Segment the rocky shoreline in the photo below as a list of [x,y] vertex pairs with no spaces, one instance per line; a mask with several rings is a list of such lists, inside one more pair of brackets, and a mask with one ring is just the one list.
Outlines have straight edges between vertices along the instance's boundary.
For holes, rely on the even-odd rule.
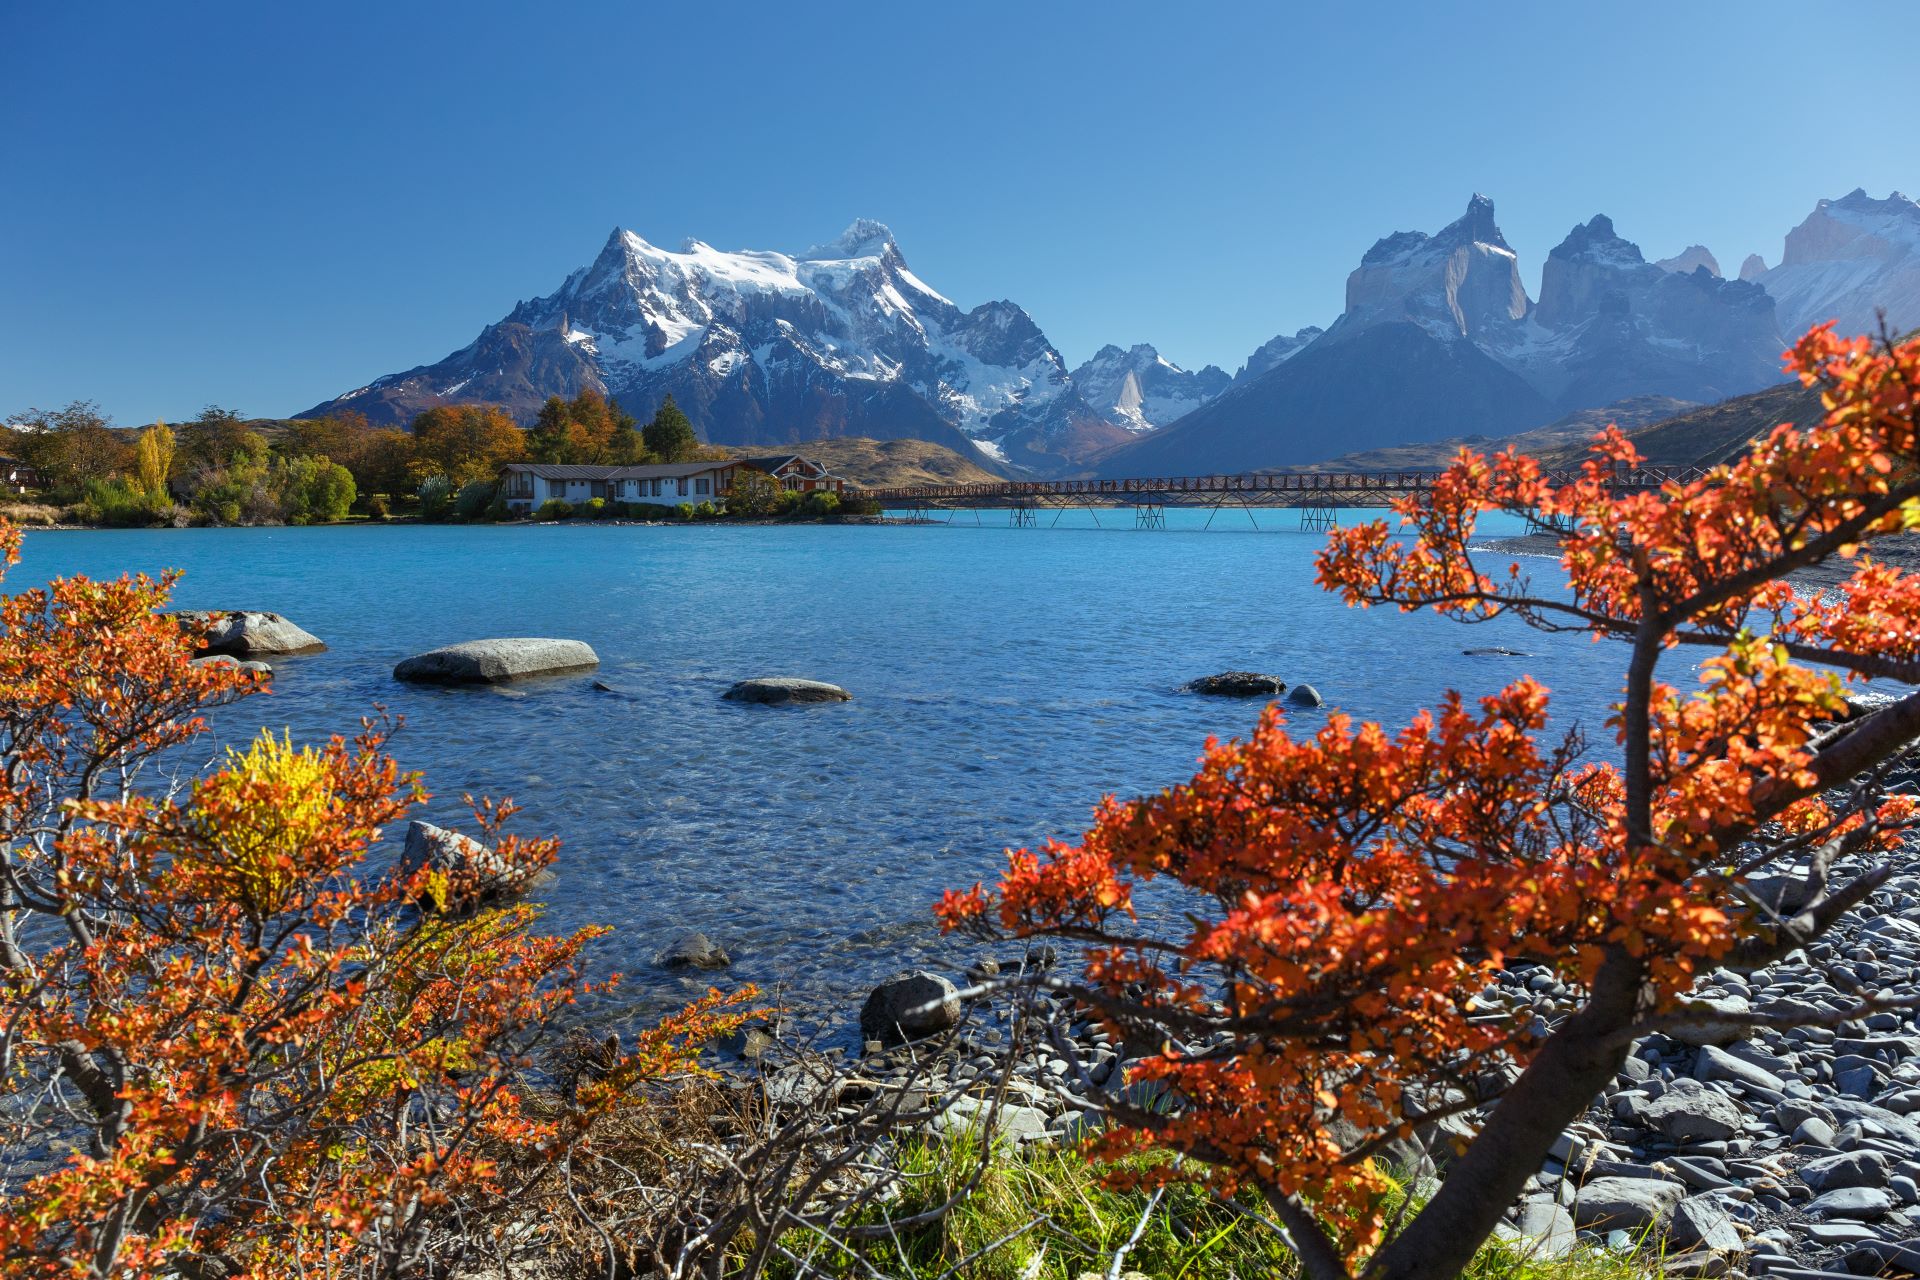
[[[1739,1016],[1772,1012],[1831,1021],[1783,1031],[1726,1021],[1680,1038],[1657,1034],[1638,1041],[1614,1079],[1558,1143],[1498,1232],[1521,1252],[1549,1259],[1583,1247],[1641,1253],[1663,1274],[1677,1277],[1863,1275],[1920,1276],[1920,1028],[1911,1012],[1882,1011],[1857,1024],[1836,1017],[1864,989],[1900,989],[1920,978],[1920,864],[1909,862],[1826,937],[1774,964],[1748,972],[1714,971],[1696,989],[1697,1008]],[[1151,1100],[1127,1075],[1131,1052],[1057,996],[1032,992],[1023,1012],[993,1001],[992,987],[1024,968],[1052,964],[1051,950],[979,962],[958,984],[930,973],[902,974],[877,988],[862,1016],[863,1053],[827,1070],[783,1059],[780,1035],[755,1030],[731,1047],[772,1098],[825,1089],[849,1113],[890,1089],[915,1091],[914,1102],[940,1111],[925,1127],[935,1133],[984,1123],[997,1095],[992,1131],[1007,1148],[1078,1141],[1103,1123],[1104,1097]],[[1543,969],[1507,971],[1481,998],[1485,1017],[1555,1023],[1576,1008],[1579,996]],[[1402,1174],[1430,1180],[1477,1129],[1474,1112],[1441,1121],[1394,1151]],[[873,1009],[901,1004],[909,995],[930,1016],[906,1042],[881,1040]],[[1869,869],[1857,859],[1835,865],[1836,883]],[[1489,1081],[1483,1115],[1513,1074]]]

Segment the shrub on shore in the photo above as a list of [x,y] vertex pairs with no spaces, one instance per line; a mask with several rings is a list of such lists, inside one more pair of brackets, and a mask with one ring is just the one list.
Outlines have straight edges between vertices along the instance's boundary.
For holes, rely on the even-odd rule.
[[[1011,852],[997,889],[950,893],[938,909],[947,926],[1087,943],[1089,962],[1067,991],[1120,1042],[1157,1046],[1126,1073],[1179,1093],[1185,1108],[1161,1114],[1118,1096],[1099,1151],[1115,1159],[1157,1149],[1183,1158],[1166,1176],[1258,1195],[1293,1237],[1309,1280],[1448,1280],[1462,1273],[1564,1131],[1612,1079],[1637,1039],[1735,1026],[1857,1023],[1910,1005],[1909,994],[1862,984],[1842,1008],[1780,1001],[1754,1014],[1693,1007],[1693,980],[1722,966],[1745,972],[1809,947],[1885,882],[1920,809],[1888,776],[1920,728],[1920,577],[1864,560],[1837,592],[1801,596],[1786,575],[1911,529],[1920,514],[1920,339],[1843,342],[1819,325],[1789,352],[1789,370],[1823,393],[1824,422],[1782,427],[1700,481],[1620,494],[1615,478],[1639,465],[1633,445],[1614,427],[1600,434],[1581,478],[1558,487],[1519,453],[1463,453],[1428,493],[1394,504],[1408,539],[1380,520],[1334,532],[1319,559],[1319,582],[1348,601],[1480,621],[1503,615],[1622,643],[1627,654],[1623,696],[1611,722],[1620,758],[1590,761],[1578,729],[1547,742],[1547,690],[1527,676],[1473,705],[1456,693],[1397,733],[1334,713],[1312,738],[1294,739],[1273,707],[1246,742],[1210,743],[1194,781],[1127,804],[1108,798],[1080,842]],[[1423,1207],[1398,1216],[1374,1157],[1427,1125],[1490,1101]],[[1478,516],[1495,511],[1548,523],[1559,535],[1569,591],[1535,591],[1520,564],[1488,573],[1470,555]],[[1558,1023],[1476,1016],[1480,994],[1513,963],[1535,965],[1574,995]],[[1135,890],[1159,875],[1185,886],[1193,912],[1171,937],[1134,925]],[[1691,696],[1655,679],[1660,658],[1680,646],[1708,651]],[[1884,705],[1856,713],[1838,673],[1907,687]],[[1784,917],[1747,887],[1751,876],[1789,879],[1807,905]],[[1878,864],[1843,883],[1828,882],[1828,865],[1856,854]]]
[[573,505],[564,499],[551,498],[542,503],[535,514],[536,519],[544,521],[553,521],[567,519],[574,514]]
[[[553,860],[557,843],[502,834],[512,804],[479,801],[474,819],[491,846],[487,866],[371,872],[368,855],[426,794],[387,754],[384,723],[312,750],[266,734],[177,790],[149,772],[204,731],[202,712],[261,690],[262,681],[239,667],[194,664],[195,641],[165,609],[174,577],[68,580],[0,600],[0,667],[25,674],[0,690],[10,766],[0,781],[0,851],[9,885],[0,973],[8,1026],[0,1144],[36,1157],[6,1185],[0,1240],[8,1276],[435,1274],[477,1257],[489,1224],[509,1223],[593,1146],[597,1126],[646,1083],[697,1075],[699,1045],[737,1026],[750,991],[709,995],[639,1034],[633,1049],[604,1048],[563,1107],[528,1072],[568,1006],[595,989],[582,976],[582,949],[600,930],[545,937],[535,907],[513,904],[457,916],[417,910],[418,901],[462,899],[462,884],[509,869],[528,876]],[[19,533],[0,526],[0,554],[17,561]]]

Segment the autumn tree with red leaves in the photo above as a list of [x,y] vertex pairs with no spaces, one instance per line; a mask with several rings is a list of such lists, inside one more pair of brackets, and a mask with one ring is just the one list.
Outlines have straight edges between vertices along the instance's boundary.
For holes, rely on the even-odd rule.
[[[0,1273],[18,1277],[385,1276],[455,1267],[559,1166],[591,1148],[596,1120],[639,1083],[692,1070],[699,1044],[738,1023],[741,994],[709,997],[641,1034],[630,1052],[605,1056],[568,1104],[537,1088],[559,1014],[591,989],[581,975],[582,950],[593,932],[544,937],[529,904],[451,916],[418,906],[467,898],[460,869],[373,873],[368,854],[423,794],[386,753],[382,724],[313,750],[264,735],[199,776],[168,776],[203,730],[202,710],[261,689],[246,671],[192,663],[194,640],[163,608],[173,579],[68,580],[0,600],[0,1145],[5,1154]],[[553,860],[556,843],[499,834],[512,806],[480,804],[477,815],[496,843],[492,874],[526,875]],[[0,529],[7,564],[17,557],[18,533]]]
[[[1111,1101],[1116,1124],[1097,1141],[1104,1155],[1161,1147],[1183,1157],[1154,1176],[1208,1178],[1221,1192],[1257,1195],[1288,1230],[1309,1277],[1423,1280],[1459,1275],[1565,1130],[1601,1091],[1638,1038],[1703,1018],[1688,1000],[1696,977],[1717,967],[1755,968],[1808,945],[1888,878],[1890,859],[1845,882],[1827,873],[1842,855],[1893,849],[1914,820],[1913,798],[1889,793],[1888,766],[1920,732],[1920,693],[1853,715],[1843,681],[1920,685],[1920,577],[1872,561],[1873,540],[1920,529],[1920,341],[1842,341],[1823,325],[1788,352],[1788,368],[1824,394],[1825,421],[1776,429],[1742,458],[1695,481],[1636,491],[1618,483],[1640,460],[1618,430],[1603,432],[1579,476],[1555,484],[1530,458],[1464,452],[1428,493],[1396,504],[1408,538],[1378,521],[1335,532],[1319,558],[1319,582],[1354,605],[1430,609],[1469,623],[1506,615],[1619,643],[1627,657],[1623,694],[1610,719],[1618,754],[1592,759],[1578,733],[1548,739],[1548,691],[1529,677],[1472,704],[1455,693],[1396,733],[1334,713],[1312,738],[1294,738],[1271,707],[1249,740],[1210,744],[1194,780],[1132,803],[1107,798],[1081,842],[1012,852],[997,889],[949,893],[938,909],[947,925],[1085,943],[1084,977],[1052,981],[1146,1055],[1128,1065],[1129,1082],[1159,1082],[1175,1105],[1143,1108],[1139,1089]],[[1389,1224],[1379,1154],[1445,1118],[1476,1110],[1491,1093],[1498,1098],[1421,1209]],[[1557,533],[1569,581],[1566,591],[1538,590],[1517,565],[1487,573],[1468,552],[1479,516],[1513,512]],[[1511,965],[1541,965],[1580,994],[1571,1013],[1550,1026],[1494,1015],[1478,998]],[[1172,881],[1187,922],[1176,930],[1135,915],[1136,893],[1154,880]],[[1808,905],[1788,917],[1774,911],[1749,883],[1764,872],[1799,876]],[[1837,591],[1798,592],[1789,575],[1837,557],[1858,565]],[[1865,992],[1830,1024],[1916,1003],[1910,994]],[[1760,1007],[1745,1020],[1779,1028],[1808,1021],[1806,1009]],[[1659,675],[1704,653],[1690,691]]]

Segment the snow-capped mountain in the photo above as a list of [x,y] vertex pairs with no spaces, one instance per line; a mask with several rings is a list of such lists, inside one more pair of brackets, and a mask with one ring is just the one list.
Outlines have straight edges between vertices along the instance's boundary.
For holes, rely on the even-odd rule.
[[574,273],[552,295],[523,302],[471,344],[436,364],[393,374],[308,411],[308,416],[355,408],[377,421],[403,421],[423,408],[460,398],[501,404],[528,420],[547,396],[594,388],[643,418],[671,393],[707,440],[730,444],[782,444],[835,435],[921,438],[1019,465],[1049,471],[1129,438],[1079,397],[1060,355],[1024,310],[1005,300],[963,310],[913,274],[885,225],[861,219],[835,240],[800,253],[719,250],[693,239],[676,252],[656,247],[631,231],[616,229],[592,264]]
[[1832,318],[1843,336],[1878,332],[1878,309],[1885,309],[1890,327],[1899,334],[1920,324],[1920,204],[1897,191],[1878,201],[1859,188],[1837,200],[1820,200],[1809,217],[1787,234],[1781,263],[1755,277],[1776,301],[1784,331],[1796,335],[1812,325]]
[[1713,277],[1720,277],[1723,273],[1714,255],[1704,246],[1696,244],[1688,247],[1678,255],[1657,261],[1652,264],[1663,270],[1683,274],[1689,274],[1698,268],[1705,268]]
[[1307,326],[1291,334],[1278,334],[1255,350],[1233,377],[1236,385],[1256,377],[1297,354],[1325,332],[1319,326]]
[[1516,255],[1499,231],[1491,200],[1476,194],[1461,217],[1437,233],[1400,232],[1377,241],[1348,278],[1346,311],[1325,333],[1285,351],[1285,357],[1179,421],[1099,460],[1102,475],[1142,475],[1188,468],[1231,471],[1311,462],[1358,449],[1476,434],[1500,435],[1632,396],[1660,395],[1698,402],[1720,399],[1778,382],[1781,339],[1770,296],[1756,284],[1723,280],[1700,261],[1686,274],[1650,263],[1602,215],[1574,228],[1546,262],[1539,305],[1527,296]]
[[1138,344],[1126,350],[1110,344],[1101,348],[1093,357],[1072,371],[1071,380],[1087,403],[1119,425],[1137,433],[1165,425],[1220,394],[1232,381],[1218,366],[1210,365],[1196,371],[1187,371],[1162,357],[1151,344]]

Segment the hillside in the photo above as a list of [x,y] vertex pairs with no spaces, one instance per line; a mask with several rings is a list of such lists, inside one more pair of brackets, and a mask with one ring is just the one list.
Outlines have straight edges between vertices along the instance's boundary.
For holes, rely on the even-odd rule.
[[[1726,461],[1779,423],[1817,424],[1822,415],[1818,393],[1795,382],[1704,406],[1628,433],[1649,465],[1661,467],[1704,466]],[[1541,455],[1543,461],[1560,465],[1578,464],[1586,450],[1576,441]]]
[[861,437],[841,437],[803,442],[792,447],[794,451],[824,463],[830,471],[857,487],[870,488],[925,484],[991,483],[1004,478],[947,448],[929,442],[912,439],[879,440]]
[[1630,432],[1671,418],[1694,407],[1691,402],[1664,396],[1637,396],[1597,409],[1577,411],[1543,426],[1506,436],[1472,435],[1359,451],[1301,468],[1308,471],[1327,472],[1358,470],[1433,470],[1445,467],[1462,447],[1482,452],[1497,452],[1511,447],[1532,456],[1559,455],[1569,448],[1580,451],[1591,437],[1611,422]]

